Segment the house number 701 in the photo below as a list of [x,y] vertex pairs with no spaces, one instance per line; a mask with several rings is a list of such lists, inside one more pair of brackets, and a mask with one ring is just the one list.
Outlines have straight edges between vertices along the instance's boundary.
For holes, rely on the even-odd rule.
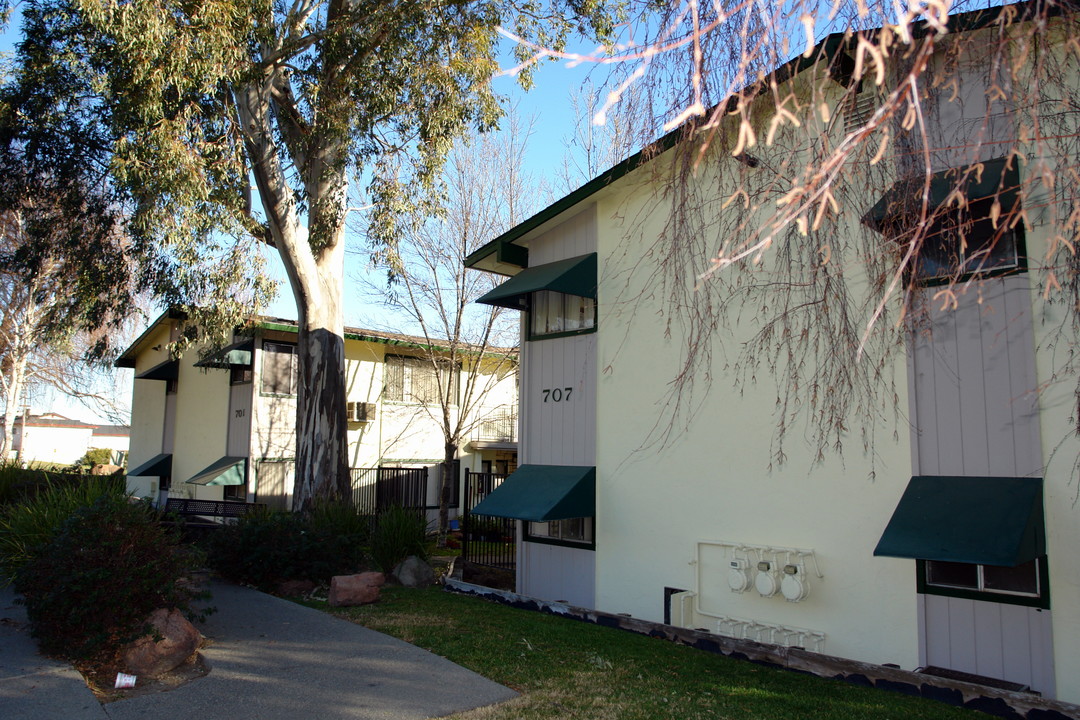
[[569,401],[573,388],[571,387],[564,387],[566,388],[542,389],[543,402],[557,402]]

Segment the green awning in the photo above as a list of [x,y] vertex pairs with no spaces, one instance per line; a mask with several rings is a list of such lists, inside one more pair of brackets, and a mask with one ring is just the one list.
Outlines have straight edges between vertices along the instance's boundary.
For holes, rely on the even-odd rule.
[[246,477],[246,467],[245,462],[247,458],[227,456],[220,459],[189,479],[185,483],[207,486],[234,485],[243,485]]
[[918,476],[911,479],[874,552],[875,556],[897,557],[1015,567],[1045,554],[1045,541],[1042,478],[958,477]]
[[575,466],[523,465],[516,470],[497,488],[471,510],[472,514],[505,517],[537,522],[595,516],[595,466]]
[[135,376],[136,379],[166,380],[177,380],[179,371],[179,360],[170,360],[159,364]]
[[233,344],[209,355],[204,359],[195,363],[195,367],[207,368],[228,369],[234,366],[252,366],[254,343],[253,339],[249,338]]
[[[983,161],[981,175],[976,164],[945,170],[934,174],[930,177],[929,204],[931,210],[943,204],[957,187],[958,183],[964,178],[960,190],[969,201],[998,195],[1004,212],[1008,212],[1015,206],[1020,185],[1018,161],[1014,159],[1010,165],[1006,167],[1006,157]],[[904,212],[912,186],[912,182],[897,182],[871,209],[863,218],[863,222],[875,230],[881,231],[888,220],[894,220]],[[921,178],[914,180],[914,186],[921,192],[923,182]]]
[[546,290],[595,299],[597,283],[597,253],[590,254],[527,268],[492,290],[476,301],[480,303],[515,309],[525,309],[530,293]]
[[127,472],[127,476],[144,476],[167,477],[171,476],[171,467],[172,455],[168,453],[163,454],[158,454],[148,461]]

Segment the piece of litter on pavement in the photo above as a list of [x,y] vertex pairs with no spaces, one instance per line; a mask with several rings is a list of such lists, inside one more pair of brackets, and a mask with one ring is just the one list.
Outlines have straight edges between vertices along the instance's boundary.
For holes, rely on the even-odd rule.
[[136,683],[136,676],[120,672],[117,675],[115,683],[115,689],[128,688],[134,687]]

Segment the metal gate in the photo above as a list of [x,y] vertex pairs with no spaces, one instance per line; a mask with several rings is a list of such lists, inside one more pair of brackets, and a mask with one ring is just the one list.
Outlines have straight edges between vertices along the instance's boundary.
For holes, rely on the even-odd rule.
[[427,484],[428,472],[427,468],[403,468],[382,467],[378,468],[351,468],[351,475],[353,491],[353,505],[362,513],[375,515],[394,505],[409,509],[424,509],[427,504]]
[[461,509],[462,547],[462,558],[465,580],[479,584],[513,590],[516,567],[516,523],[513,519],[473,514],[470,510],[505,480],[506,474],[472,472],[465,469],[465,503]]

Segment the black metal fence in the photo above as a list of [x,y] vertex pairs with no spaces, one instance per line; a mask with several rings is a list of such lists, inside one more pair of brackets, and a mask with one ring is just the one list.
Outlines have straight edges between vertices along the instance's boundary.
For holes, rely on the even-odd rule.
[[427,505],[428,468],[381,468],[354,468],[350,470],[353,490],[352,503],[361,513],[375,515],[395,505],[405,508],[424,509]]
[[516,566],[515,523],[514,519],[472,514],[471,509],[497,487],[508,476],[495,473],[475,473],[466,469],[465,474],[466,501],[461,510],[462,548],[462,559],[465,567],[474,566],[512,573]]

